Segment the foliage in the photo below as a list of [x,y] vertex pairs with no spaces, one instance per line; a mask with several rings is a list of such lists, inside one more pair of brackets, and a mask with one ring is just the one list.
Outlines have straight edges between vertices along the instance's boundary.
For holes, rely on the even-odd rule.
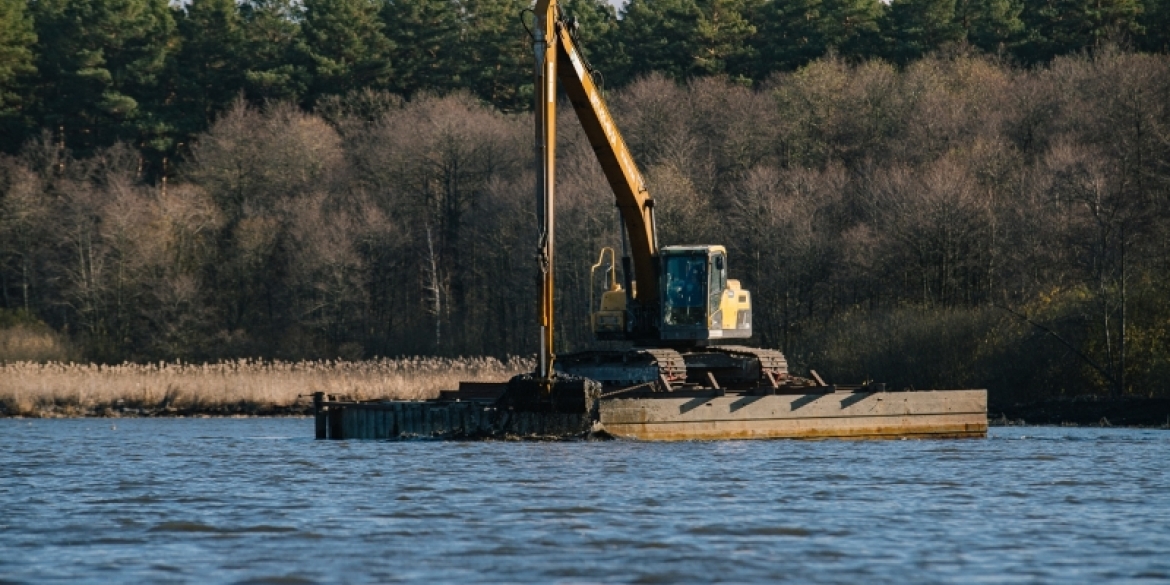
[[38,40],[38,76],[29,100],[35,101],[40,125],[58,131],[60,139],[76,152],[86,154],[119,140],[130,140],[149,151],[163,151],[171,147],[168,126],[159,114],[167,95],[159,81],[174,45],[175,21],[167,0],[47,0],[31,4]]
[[43,322],[24,310],[10,310],[0,309],[0,364],[27,361],[45,362],[50,361],[72,361],[76,356],[76,352],[69,342]]
[[874,56],[879,48],[879,20],[883,12],[883,4],[876,0],[804,0],[788,2],[773,0],[762,4],[757,10],[752,22],[758,22],[758,34],[754,43],[759,52],[754,64],[753,77],[762,80],[775,71],[792,71],[831,52],[844,58],[857,59]]
[[331,93],[343,93],[362,87],[387,89],[392,75],[392,54],[394,46],[383,32],[384,25],[379,17],[379,5],[372,0],[302,0],[303,16],[301,23],[303,44],[300,49],[311,81],[305,100],[310,104],[323,95]]
[[[725,243],[733,272],[754,295],[757,342],[793,353],[795,363],[839,376],[882,377],[898,385],[987,384],[1005,397],[1162,391],[1156,380],[1168,367],[1166,330],[1170,169],[1170,63],[1164,54],[1123,52],[1111,40],[1150,51],[1165,51],[1164,1],[1113,0],[1099,5],[1003,0],[801,0],[633,0],[618,14],[603,1],[571,0],[563,8],[579,19],[586,56],[603,74],[612,111],[656,199],[663,243]],[[0,307],[45,322],[69,355],[97,361],[399,355],[514,354],[533,347],[531,155],[529,40],[518,20],[526,4],[510,0],[198,0],[178,6],[159,0],[50,0],[14,4],[0,0],[0,91],[4,157],[0,157]],[[621,247],[606,182],[568,107],[559,118],[559,342],[564,349],[587,346],[588,267],[601,246]]]
[[1067,54],[1070,47],[1077,47],[1081,50],[1099,48],[1110,42],[1123,42],[1144,36],[1145,32],[1137,19],[1143,8],[1137,0],[1045,0],[1027,3],[1022,14],[1026,39],[1018,51],[1021,57],[1032,62],[1049,60],[1058,55]]
[[[195,135],[207,129],[240,96],[253,107],[284,100],[311,110],[358,90],[389,91],[409,99],[422,94],[464,91],[504,112],[524,111],[532,106],[531,43],[520,20],[529,3],[519,0],[127,0],[1,0],[0,13],[0,152],[13,154],[48,129],[57,145],[83,157],[122,140],[141,151],[141,173],[151,181],[173,178]],[[631,0],[618,12],[605,0],[565,0],[560,8],[580,22],[578,37],[586,56],[608,89],[619,89],[655,72],[679,82],[706,76],[725,76],[739,84],[760,87],[776,72],[792,72],[821,58],[839,58],[851,65],[881,57],[903,67],[931,53],[980,52],[1030,66],[1046,65],[1058,56],[1102,51],[1115,44],[1159,53],[1168,50],[1167,0],[899,0],[886,4],[876,0]]]
[[963,37],[964,29],[956,18],[956,0],[892,0],[885,14],[881,27],[886,37],[885,55],[892,61],[902,64],[918,59],[927,54],[955,44]]
[[186,139],[205,129],[207,121],[216,118],[244,85],[246,78],[247,61],[245,24],[234,0],[192,0],[184,11],[176,13],[177,27],[182,43],[173,56],[168,77],[174,88],[174,99],[171,117],[179,136]]
[[27,10],[27,3],[21,0],[0,0],[0,125],[19,112],[24,95],[28,90],[20,85],[36,72],[33,49],[37,41],[32,19]]

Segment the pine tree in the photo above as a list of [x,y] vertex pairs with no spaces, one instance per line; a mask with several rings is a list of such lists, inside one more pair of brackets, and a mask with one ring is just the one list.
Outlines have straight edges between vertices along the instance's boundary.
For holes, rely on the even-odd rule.
[[1138,38],[1137,46],[1143,50],[1153,52],[1170,52],[1170,0],[1145,0],[1142,7],[1142,11],[1138,22],[1143,29],[1143,33]]
[[1017,53],[1021,60],[1031,63],[1045,62],[1056,56],[1099,47],[1110,41],[1125,42],[1140,38],[1143,30],[1138,18],[1142,8],[1137,0],[1028,0],[1021,15],[1027,30],[1027,36]]
[[522,110],[531,107],[532,94],[532,42],[518,22],[519,14],[531,4],[526,0],[463,0],[464,43],[462,75],[463,87],[469,88],[482,99],[503,110]]
[[967,41],[972,45],[992,54],[1006,53],[1013,49],[1020,40],[1024,30],[1023,21],[1019,18],[1024,6],[1020,0],[957,0],[956,13],[959,23],[964,29]]
[[760,24],[760,33],[757,37],[759,59],[752,75],[757,79],[763,79],[773,72],[793,70],[825,54],[829,45],[824,33],[825,9],[823,0],[771,0],[760,8],[757,20]]
[[697,31],[703,16],[696,0],[629,0],[624,9],[620,24],[619,47],[623,61],[619,73],[619,84],[624,84],[651,72],[658,72],[676,79],[684,79],[690,75]]
[[576,35],[578,48],[595,71],[600,71],[602,84],[608,81],[607,76],[616,71],[619,63],[616,46],[619,33],[619,23],[614,7],[603,0],[564,0],[560,5],[563,13],[578,20],[579,25]]
[[456,0],[389,0],[383,5],[380,15],[385,35],[394,46],[394,75],[390,84],[390,90],[407,97],[424,90],[446,92],[459,87],[462,82],[461,67],[461,33],[460,8]]
[[886,40],[885,56],[898,63],[904,64],[943,47],[962,41],[964,31],[956,19],[956,0],[892,0],[882,22],[881,28]]
[[879,43],[878,21],[881,16],[883,6],[879,0],[771,0],[761,7],[755,20],[760,23],[760,30],[755,39],[760,55],[752,74],[755,79],[762,80],[775,71],[793,70],[827,54],[831,50],[844,57],[870,57]]
[[175,88],[171,115],[180,134],[186,139],[206,129],[212,120],[232,102],[245,87],[245,39],[242,20],[235,0],[192,0],[179,15],[178,25],[181,41],[180,49],[175,56],[170,77]]
[[379,17],[379,6],[375,0],[303,0],[303,20],[302,24],[303,42],[302,53],[311,76],[308,94],[304,97],[309,104],[324,94],[343,94],[351,90],[361,88],[385,89],[390,86],[392,44],[383,32],[383,24]]
[[745,0],[631,0],[626,6],[619,26],[618,45],[624,61],[621,76],[623,83],[654,71],[682,80],[693,76],[725,73],[731,70],[736,73],[749,72],[754,50],[749,41],[757,32],[746,16],[752,12]]
[[243,22],[244,46],[243,55],[246,95],[251,104],[260,104],[270,101],[299,101],[305,92],[309,75],[303,63],[298,63],[298,55],[302,42],[299,11],[293,0],[247,0],[238,5]]
[[755,51],[748,41],[757,33],[757,28],[746,18],[751,9],[747,0],[701,0],[699,4],[703,16],[697,27],[698,44],[693,59],[694,73],[698,75],[709,75],[730,73],[741,81],[746,81],[747,64],[754,60]]
[[838,55],[855,59],[867,59],[878,55],[881,44],[881,34],[880,23],[887,6],[880,0],[824,0],[822,9],[821,28],[826,47],[834,50]]
[[36,71],[34,49],[37,39],[31,15],[27,13],[25,0],[0,0],[0,137],[0,151],[14,152],[23,141],[26,115],[24,110],[30,105],[30,87],[26,83]]
[[169,147],[169,131],[159,112],[166,100],[166,92],[159,80],[174,42],[175,21],[166,0],[42,0],[32,4],[39,42],[39,86],[40,124],[58,131],[67,146],[80,153],[124,139],[154,151]]

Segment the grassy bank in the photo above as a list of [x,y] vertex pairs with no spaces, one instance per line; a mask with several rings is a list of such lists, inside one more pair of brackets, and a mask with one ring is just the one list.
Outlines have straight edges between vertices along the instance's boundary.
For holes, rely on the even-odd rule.
[[206,364],[163,363],[110,365],[20,362],[0,365],[0,416],[60,417],[85,416],[233,414],[295,414],[309,412],[311,393],[319,391],[360,400],[385,398],[402,399],[422,399],[436,397],[441,390],[457,388],[459,381],[497,381],[532,368],[530,360],[516,358],[503,362],[490,358],[433,358],[429,357],[355,361],[308,361],[292,362],[243,360]]

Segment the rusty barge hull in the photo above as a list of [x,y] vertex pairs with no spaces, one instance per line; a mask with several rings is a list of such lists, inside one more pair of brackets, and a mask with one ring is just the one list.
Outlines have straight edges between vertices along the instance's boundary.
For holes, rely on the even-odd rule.
[[927,390],[898,392],[842,391],[779,395],[700,393],[689,396],[614,397],[601,399],[593,413],[522,412],[506,409],[489,400],[442,399],[431,401],[350,402],[317,400],[316,435],[319,439],[405,440],[410,439],[534,439],[567,440],[590,438],[612,438],[653,441],[752,439],[829,439],[979,438],[987,436],[987,394],[985,390]]

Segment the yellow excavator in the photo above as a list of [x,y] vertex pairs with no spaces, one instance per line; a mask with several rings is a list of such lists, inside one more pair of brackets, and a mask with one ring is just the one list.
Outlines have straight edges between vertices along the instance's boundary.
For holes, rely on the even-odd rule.
[[[536,193],[540,219],[541,323],[540,378],[550,380],[557,371],[598,381],[608,388],[646,387],[661,392],[684,387],[743,388],[803,384],[803,380],[788,377],[785,357],[778,351],[724,344],[728,341],[752,337],[752,295],[729,276],[726,248],[716,245],[659,246],[654,202],[594,79],[594,72],[578,48],[578,21],[563,14],[555,0],[538,0],[534,8],[535,98],[535,144],[538,163]],[[615,252],[607,248],[610,258],[609,288],[601,296],[599,306],[591,307],[591,325],[596,339],[633,341],[632,349],[588,351],[556,356],[553,346],[555,163],[557,83],[561,82],[611,187],[622,219],[622,283],[613,276]]]
[[[727,251],[721,245],[658,246],[654,203],[577,46],[576,21],[561,14],[556,0],[537,0],[532,34],[535,48],[535,144],[537,159],[536,200],[540,232],[539,255],[541,344],[537,371],[513,376],[506,384],[461,383],[458,391],[443,392],[437,400],[374,404],[315,400],[318,438],[597,438],[606,437],[651,440],[806,438],[984,437],[987,429],[985,390],[886,393],[884,385],[868,382],[861,386],[829,386],[810,370],[814,381],[788,375],[786,358],[778,351],[722,343],[752,336],[752,296],[728,275]],[[623,225],[622,279],[615,277],[615,250],[606,247],[591,273],[594,277],[609,255],[608,286],[590,315],[596,339],[630,342],[628,349],[582,351],[558,356],[554,353],[555,129],[558,81],[562,83],[615,195]]]

